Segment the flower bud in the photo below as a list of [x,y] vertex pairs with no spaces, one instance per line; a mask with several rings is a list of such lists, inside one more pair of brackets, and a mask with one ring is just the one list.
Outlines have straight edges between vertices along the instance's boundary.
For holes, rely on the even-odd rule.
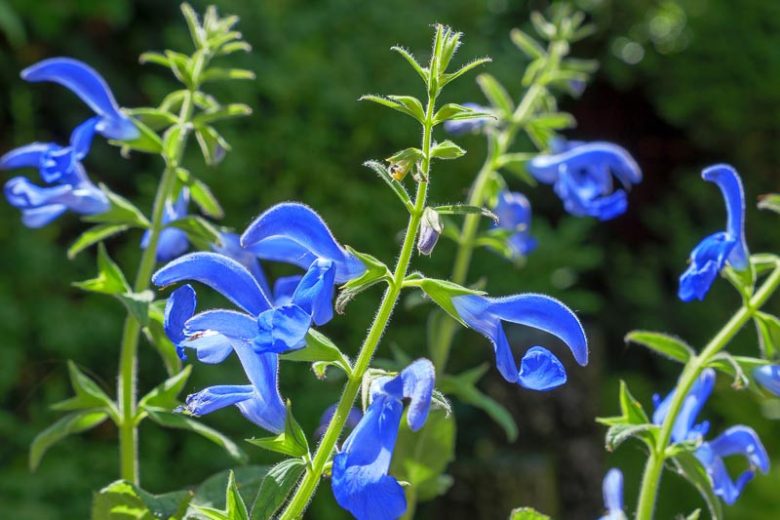
[[420,233],[418,239],[417,248],[420,254],[426,255],[430,256],[443,230],[443,225],[439,215],[433,208],[426,207],[423,214]]

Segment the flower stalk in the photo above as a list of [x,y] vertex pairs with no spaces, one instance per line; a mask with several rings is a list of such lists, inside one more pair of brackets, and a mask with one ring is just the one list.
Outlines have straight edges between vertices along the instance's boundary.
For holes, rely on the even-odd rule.
[[637,509],[636,520],[652,520],[663,468],[666,457],[666,452],[676,420],[684,401],[698,377],[714,358],[755,314],[774,293],[780,285],[780,263],[778,263],[760,288],[732,317],[698,355],[692,357],[686,364],[679,378],[674,392],[674,396],[661,427],[654,450],[650,453],[644,470]]

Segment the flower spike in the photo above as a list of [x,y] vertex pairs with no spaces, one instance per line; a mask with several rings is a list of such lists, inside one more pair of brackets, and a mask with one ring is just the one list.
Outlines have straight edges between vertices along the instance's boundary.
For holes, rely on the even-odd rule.
[[21,76],[24,80],[31,82],[51,81],[65,86],[85,102],[101,119],[95,129],[107,138],[122,140],[133,139],[139,135],[139,131],[129,117],[122,113],[109,87],[100,74],[91,67],[80,61],[71,58],[59,57],[44,60],[33,65],[22,71]]
[[334,263],[336,269],[335,283],[343,283],[361,275],[366,269],[362,262],[338,243],[321,217],[309,207],[299,203],[281,203],[269,209],[248,226],[241,237],[241,246],[249,249],[263,259],[292,263],[307,270],[316,258],[326,259]]
[[523,294],[500,298],[491,298],[478,295],[468,294],[454,297],[452,302],[459,315],[466,324],[490,340],[494,347],[498,369],[506,380],[534,390],[548,390],[565,382],[566,378],[565,370],[558,359],[549,351],[541,347],[530,349],[521,362],[522,370],[518,371],[509,343],[503,328],[502,320],[539,329],[556,336],[568,346],[578,364],[585,366],[588,361],[587,339],[581,324],[575,314],[561,302],[547,296],[536,294]]

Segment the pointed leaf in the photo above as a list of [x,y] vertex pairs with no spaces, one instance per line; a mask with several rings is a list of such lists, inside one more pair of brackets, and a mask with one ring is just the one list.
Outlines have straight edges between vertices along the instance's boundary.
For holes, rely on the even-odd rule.
[[139,401],[138,406],[143,409],[149,407],[161,409],[172,410],[177,407],[180,403],[178,396],[183,389],[191,373],[192,365],[188,365],[180,372],[174,375],[153,389],[148,393]]
[[106,212],[96,215],[81,217],[84,222],[124,225],[146,229],[151,226],[149,222],[142,212],[126,199],[114,193],[105,184],[100,184],[99,187],[107,197],[111,205],[110,209]]
[[331,340],[321,333],[311,328],[306,335],[306,347],[286,353],[281,356],[281,360],[300,362],[308,362],[312,363],[323,362],[341,368],[348,376],[351,372],[351,367],[347,358]]
[[510,96],[501,84],[491,75],[487,73],[482,73],[477,78],[477,82],[483,93],[493,107],[501,113],[505,117],[509,117],[514,111],[514,104]]
[[29,465],[31,471],[35,471],[46,452],[55,444],[69,435],[83,432],[93,428],[102,423],[109,415],[103,411],[80,411],[65,416],[37,435],[31,444],[29,456]]
[[384,165],[376,161],[369,161],[363,164],[373,170],[394,192],[405,206],[409,209],[413,209],[413,204],[408,193],[401,183],[393,178]]
[[149,416],[153,421],[166,428],[170,428],[187,430],[198,434],[218,445],[224,449],[232,458],[242,463],[246,461],[246,455],[231,439],[219,432],[190,417],[185,416],[181,414],[168,412],[163,410],[147,409]]
[[409,64],[422,79],[426,84],[428,80],[428,74],[427,70],[422,67],[417,61],[411,53],[404,48],[399,46],[394,46],[390,49],[400,54]]
[[271,468],[262,483],[252,506],[251,515],[251,520],[271,520],[285,502],[306,469],[306,465],[301,458],[291,458],[281,462]]
[[722,520],[723,514],[721,503],[718,497],[713,492],[711,479],[709,477],[706,470],[695,456],[691,453],[687,452],[682,452],[672,459],[676,468],[678,474],[685,478],[689,482],[698,490],[705,502],[709,510],[713,520]]
[[440,143],[436,143],[432,148],[430,152],[431,158],[444,159],[446,160],[451,159],[456,159],[466,154],[466,151],[450,140],[446,140]]
[[428,278],[424,278],[418,282],[419,287],[436,303],[452,317],[465,326],[467,326],[458,313],[451,301],[453,297],[468,294],[474,294],[481,295],[485,292],[472,290],[446,280]]
[[309,454],[309,448],[307,439],[299,424],[292,414],[292,408],[288,400],[286,409],[285,430],[277,436],[247,439],[247,442],[268,450],[294,457],[301,457]]
[[461,204],[449,205],[437,206],[432,209],[436,210],[439,214],[448,215],[456,215],[479,214],[492,220],[497,224],[499,219],[494,213],[486,208]]
[[70,246],[67,252],[68,259],[72,259],[81,252],[89,247],[110,237],[128,230],[129,226],[124,224],[100,224],[90,228],[81,234],[77,240]]
[[667,334],[647,331],[633,331],[626,335],[625,340],[627,343],[632,342],[646,347],[670,359],[683,363],[687,363],[689,359],[695,355],[695,353],[692,348],[680,339]]

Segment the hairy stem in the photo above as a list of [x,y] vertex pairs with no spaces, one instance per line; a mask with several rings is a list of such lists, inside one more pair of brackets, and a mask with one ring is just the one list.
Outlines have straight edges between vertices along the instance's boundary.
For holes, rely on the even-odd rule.
[[[119,437],[120,453],[120,473],[122,479],[138,484],[139,480],[137,413],[137,354],[141,324],[129,313],[125,320],[121,344],[118,384],[118,399],[120,411]],[[149,230],[150,236],[148,244],[142,255],[133,286],[135,292],[147,291],[156,263],[156,253],[160,235],[164,227],[163,218],[166,200],[171,196],[175,185],[176,173],[187,142],[188,128],[193,112],[192,92],[188,92],[183,101],[177,124],[181,130],[180,137],[169,157],[166,157],[166,167],[162,174],[153,205],[151,223]]]
[[696,380],[704,369],[754,315],[775,291],[780,283],[780,263],[775,268],[760,288],[748,302],[740,308],[700,353],[689,360],[679,378],[669,410],[664,420],[656,445],[645,466],[637,509],[637,520],[652,520],[667,449],[675,422],[685,399]]
[[414,249],[415,240],[425,206],[427,195],[434,108],[436,95],[428,98],[422,141],[423,158],[420,170],[421,177],[418,183],[413,211],[411,212],[401,249],[393,274],[393,280],[386,289],[377,313],[361,348],[334,414],[312,460],[311,464],[279,520],[293,520],[301,517],[314,494],[319,483],[325,467],[330,460],[337,442],[341,435],[349,413],[360,390],[363,378],[383,334],[388,324],[401,291]]

